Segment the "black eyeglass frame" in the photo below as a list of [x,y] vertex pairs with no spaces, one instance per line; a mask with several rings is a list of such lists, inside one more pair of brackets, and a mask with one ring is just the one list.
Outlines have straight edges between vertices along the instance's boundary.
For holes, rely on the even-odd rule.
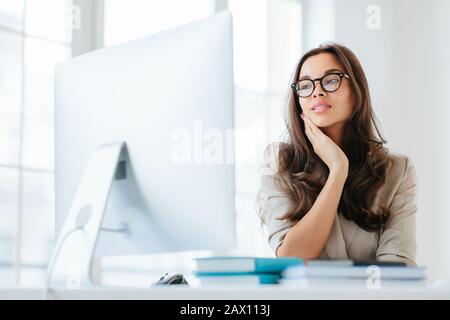
[[[338,90],[341,87],[342,83],[342,78],[344,77],[348,79],[350,78],[349,75],[343,72],[331,72],[324,75],[320,78],[312,79],[303,79],[295,82],[291,84],[291,87],[296,96],[303,98],[306,98],[312,95],[316,88],[316,84],[315,83],[316,81],[320,81],[320,84],[323,89],[327,92],[334,92]],[[340,76],[340,82],[338,87],[334,90],[327,90],[324,86],[322,82],[324,78],[332,74]],[[306,96],[300,96],[296,88],[297,84],[298,84],[303,81],[309,81],[313,83],[313,88],[310,94]]]

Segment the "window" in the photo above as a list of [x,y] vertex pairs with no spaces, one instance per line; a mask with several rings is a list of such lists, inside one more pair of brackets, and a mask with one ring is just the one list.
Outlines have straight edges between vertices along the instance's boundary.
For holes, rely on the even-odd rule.
[[147,0],[105,0],[104,25],[104,46],[106,47],[129,41],[188,23],[209,16],[214,10],[214,1],[210,0],[180,1],[182,0],[149,1]]
[[0,278],[0,284],[15,285],[32,285],[42,283],[42,277],[28,276],[39,269],[41,275],[48,261],[53,244],[54,203],[53,164],[53,69],[56,63],[70,57],[71,49],[71,15],[72,2],[67,0],[44,0],[36,1],[14,0],[1,0],[0,5],[0,143],[3,151],[0,156],[0,266],[7,267],[13,266],[13,276]]

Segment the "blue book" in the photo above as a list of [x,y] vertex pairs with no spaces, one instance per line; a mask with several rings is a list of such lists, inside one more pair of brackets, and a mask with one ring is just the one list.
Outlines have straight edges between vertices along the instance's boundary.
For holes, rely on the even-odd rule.
[[271,284],[277,284],[280,278],[279,274],[272,274],[268,273],[258,274],[245,273],[237,274],[229,273],[220,275],[204,274],[199,277],[201,285],[252,285]]
[[221,256],[219,257],[214,257],[196,258],[197,269],[196,270],[196,274],[205,274],[209,273],[213,274],[228,273],[280,273],[288,267],[302,265],[303,263],[303,259],[291,257],[271,258],[256,257],[234,256]]

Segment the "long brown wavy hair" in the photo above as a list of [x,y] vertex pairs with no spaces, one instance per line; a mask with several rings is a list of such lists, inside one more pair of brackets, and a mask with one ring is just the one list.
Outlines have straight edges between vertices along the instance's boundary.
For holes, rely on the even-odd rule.
[[[344,46],[334,43],[327,43],[311,50],[302,56],[296,68],[292,82],[298,79],[301,68],[305,61],[312,56],[322,53],[330,53],[334,55],[348,76],[355,99],[353,112],[345,124],[343,143],[343,150],[349,161],[349,172],[338,207],[338,212],[348,220],[352,220],[360,227],[369,232],[374,232],[382,229],[390,215],[390,211],[387,207],[371,208],[377,192],[384,185],[386,171],[389,161],[388,150],[382,146],[386,142],[382,137],[375,121],[366,77],[359,61],[353,52]],[[287,104],[286,120],[287,132],[287,138],[285,142],[279,144],[278,159],[278,170],[275,176],[278,186],[288,193],[295,205],[292,209],[279,219],[294,222],[299,221],[311,208],[324,185],[328,177],[329,169],[314,151],[313,147],[305,133],[304,122],[298,118],[302,111],[299,100],[290,89]]]

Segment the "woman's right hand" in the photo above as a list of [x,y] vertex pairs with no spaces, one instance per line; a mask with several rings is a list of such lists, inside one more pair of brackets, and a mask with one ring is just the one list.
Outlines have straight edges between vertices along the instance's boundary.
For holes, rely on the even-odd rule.
[[305,132],[313,147],[314,151],[322,160],[328,167],[330,171],[335,171],[344,172],[347,176],[348,170],[349,162],[347,157],[340,147],[331,139],[316,126],[309,118],[302,114],[302,118],[305,124]]

